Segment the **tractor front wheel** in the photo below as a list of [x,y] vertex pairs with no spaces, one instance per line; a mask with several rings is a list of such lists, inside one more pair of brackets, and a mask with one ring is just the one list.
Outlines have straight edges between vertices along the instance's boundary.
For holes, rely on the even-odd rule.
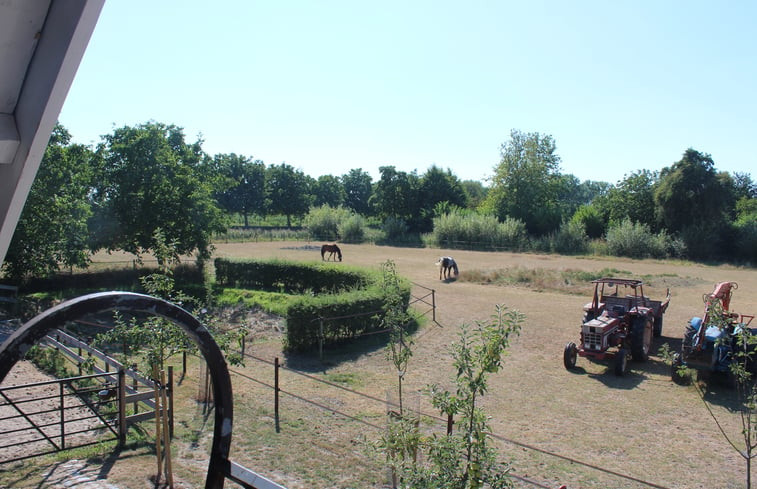
[[567,370],[571,370],[575,368],[577,360],[577,353],[578,353],[576,344],[574,342],[570,342],[566,344],[564,351],[564,365]]
[[653,327],[651,319],[648,317],[639,316],[634,319],[632,324],[631,339],[631,350],[633,361],[648,361],[649,353],[651,349],[653,334]]
[[618,350],[618,351],[615,357],[614,371],[616,376],[622,376],[627,372],[627,367],[628,353],[626,349],[622,348]]

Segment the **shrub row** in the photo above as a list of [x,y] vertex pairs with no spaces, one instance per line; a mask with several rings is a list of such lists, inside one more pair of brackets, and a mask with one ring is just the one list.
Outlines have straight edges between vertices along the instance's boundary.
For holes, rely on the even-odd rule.
[[528,243],[528,236],[524,222],[510,218],[500,223],[496,217],[489,215],[483,215],[463,210],[453,209],[450,213],[433,218],[434,229],[428,238],[430,243],[436,246],[449,247],[453,248],[462,246],[477,249],[504,249],[518,251],[525,249]]
[[[324,344],[329,344],[379,330],[381,326],[387,301],[387,291],[383,285],[383,279],[380,273],[316,263],[309,264],[279,260],[268,261],[248,260],[232,260],[219,258],[215,260],[216,272],[216,284],[226,286],[278,291],[282,290],[301,295],[290,302],[286,312],[286,326],[285,349],[289,351],[304,351],[317,347],[321,338]],[[402,279],[400,288],[405,310],[408,306],[410,295],[410,283]]]
[[232,260],[218,257],[215,261],[215,271],[216,283],[223,286],[301,294],[307,292],[311,292],[316,294],[354,288],[366,287],[368,280],[366,274],[359,271],[317,263],[298,263],[281,260],[262,261],[256,260]]

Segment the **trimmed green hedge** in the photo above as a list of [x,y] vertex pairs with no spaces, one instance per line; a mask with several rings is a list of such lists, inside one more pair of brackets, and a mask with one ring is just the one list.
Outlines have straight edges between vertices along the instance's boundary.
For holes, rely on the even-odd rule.
[[330,292],[352,288],[365,287],[369,282],[367,275],[362,272],[341,267],[337,268],[332,265],[316,263],[300,263],[281,260],[262,261],[254,260],[231,260],[218,257],[215,261],[215,269],[216,283],[223,286],[264,290],[291,293],[303,293],[310,291],[315,293]]
[[[387,300],[383,284],[383,278],[380,272],[316,263],[303,263],[278,260],[267,261],[251,260],[233,260],[218,258],[215,262],[217,284],[222,286],[279,291],[300,295],[292,300],[287,308],[285,348],[290,351],[305,351],[318,347],[323,319],[323,343],[329,344],[380,330]],[[410,298],[410,283],[403,279],[401,283],[401,293],[406,309]]]

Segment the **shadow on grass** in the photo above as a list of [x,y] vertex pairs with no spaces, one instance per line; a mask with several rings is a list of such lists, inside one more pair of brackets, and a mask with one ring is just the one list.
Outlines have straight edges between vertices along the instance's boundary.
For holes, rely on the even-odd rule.
[[[316,346],[313,351],[301,352],[284,352],[286,366],[292,369],[310,373],[323,372],[342,363],[356,360],[365,355],[374,353],[387,347],[390,341],[390,332],[377,332],[375,333],[366,333],[355,339],[347,339],[324,345],[322,352],[322,358],[319,358],[319,352]],[[418,332],[420,325],[417,320],[413,320],[407,327],[407,331],[411,336]],[[430,323],[427,327],[434,327]]]
[[616,376],[614,368],[614,358],[607,361],[602,361],[587,359],[590,363],[605,366],[606,368],[604,372],[597,374],[588,372],[583,367],[577,366],[568,371],[575,375],[584,375],[600,382],[611,388],[617,389],[628,390],[636,388],[648,376],[635,369],[637,363],[629,361],[627,370],[623,376]]

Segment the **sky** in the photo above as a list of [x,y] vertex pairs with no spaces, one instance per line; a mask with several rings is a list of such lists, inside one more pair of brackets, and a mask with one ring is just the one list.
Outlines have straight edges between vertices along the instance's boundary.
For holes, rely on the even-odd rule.
[[553,136],[561,162],[560,171],[587,180],[615,183],[641,169],[658,171],[680,160],[687,147],[711,155],[719,171],[749,173],[757,179],[757,28],[757,1],[481,1],[384,1],[107,0],[59,117],[77,143],[95,144],[116,128],[154,121],[183,127],[188,143],[202,138],[206,154],[236,153],[274,165],[286,163],[315,178],[327,174],[338,176],[358,167],[377,180],[382,165],[421,175],[432,165],[449,170],[461,180],[488,181],[500,159],[500,149],[514,130]]

